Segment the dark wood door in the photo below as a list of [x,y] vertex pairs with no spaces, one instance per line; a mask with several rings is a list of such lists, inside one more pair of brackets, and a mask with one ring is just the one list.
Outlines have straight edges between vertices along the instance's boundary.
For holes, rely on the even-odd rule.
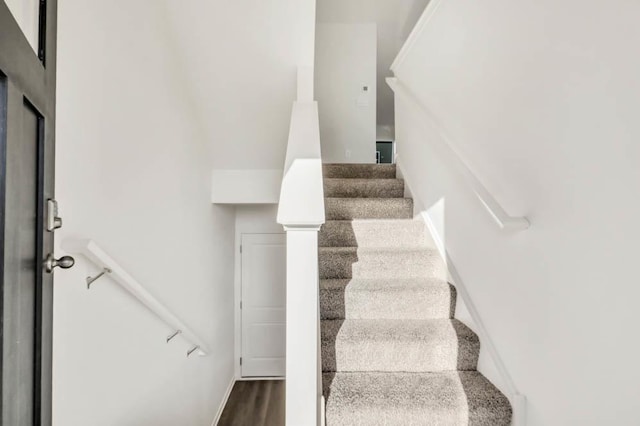
[[53,274],[44,270],[44,262],[53,250],[53,225],[48,231],[49,209],[53,214],[54,186],[55,83],[56,55],[56,0],[0,0],[0,270],[1,370],[2,378],[0,384],[2,425],[51,425],[52,304],[53,300]]

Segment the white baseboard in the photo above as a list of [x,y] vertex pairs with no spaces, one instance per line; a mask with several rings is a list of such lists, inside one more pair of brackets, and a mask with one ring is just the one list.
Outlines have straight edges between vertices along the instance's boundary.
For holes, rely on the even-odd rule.
[[526,397],[518,392],[513,381],[495,347],[481,319],[478,311],[463,281],[445,248],[441,237],[438,233],[435,226],[427,213],[423,212],[421,215],[428,229],[441,256],[446,263],[451,279],[464,303],[474,323],[475,330],[479,336],[481,344],[488,352],[503,381],[506,385],[509,399],[511,401],[513,413],[512,422],[512,426],[525,426],[526,422]]
[[227,402],[229,398],[233,388],[236,381],[235,377],[232,377],[223,397],[215,417],[212,423],[212,426],[217,426],[218,423],[221,417]]
[[512,407],[513,411],[512,426],[526,426],[527,419],[526,414],[527,400],[525,396],[519,393],[512,396]]
[[280,381],[285,380],[285,376],[279,376],[251,377],[241,377],[243,376],[236,378],[237,383],[238,382],[243,381]]
[[404,179],[406,191],[413,198],[415,207],[426,226],[440,255],[446,264],[451,282],[455,285],[458,294],[461,298],[474,324],[474,331],[478,334],[483,350],[486,350],[497,370],[506,388],[504,391],[511,403],[513,412],[512,421],[512,426],[526,426],[526,409],[527,401],[525,396],[519,393],[486,328],[462,278],[456,268],[446,249],[443,239],[428,213],[424,209],[422,201],[416,198],[415,192],[411,190],[410,179],[402,168],[400,163],[396,165],[400,175]]

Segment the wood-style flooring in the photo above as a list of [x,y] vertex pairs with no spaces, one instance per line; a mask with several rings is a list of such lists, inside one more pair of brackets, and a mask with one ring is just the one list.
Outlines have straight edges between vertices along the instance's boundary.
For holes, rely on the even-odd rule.
[[262,380],[260,381],[237,381],[234,386],[217,426],[285,426],[285,380]]

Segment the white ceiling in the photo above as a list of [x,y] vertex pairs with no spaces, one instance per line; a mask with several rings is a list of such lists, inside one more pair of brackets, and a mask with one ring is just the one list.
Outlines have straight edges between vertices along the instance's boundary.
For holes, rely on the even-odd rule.
[[392,125],[394,121],[393,93],[385,82],[385,78],[392,75],[389,69],[392,63],[429,1],[430,0],[317,0],[317,22],[323,23],[376,22],[378,31],[377,88],[378,98],[377,107],[378,125]]

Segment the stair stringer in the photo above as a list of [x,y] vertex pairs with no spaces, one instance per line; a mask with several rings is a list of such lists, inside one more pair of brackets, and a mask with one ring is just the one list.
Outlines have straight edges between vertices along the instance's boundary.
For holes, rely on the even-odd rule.
[[497,350],[463,281],[448,253],[432,217],[428,213],[424,203],[411,188],[412,182],[411,176],[407,175],[402,166],[400,156],[396,154],[396,162],[397,178],[404,179],[405,187],[405,198],[413,198],[414,216],[420,216],[425,225],[432,240],[447,268],[449,282],[455,286],[458,294],[455,313],[454,317],[462,322],[474,331],[479,336],[481,344],[477,370],[490,380],[509,400],[513,409],[512,426],[526,426],[526,397],[519,392]]

